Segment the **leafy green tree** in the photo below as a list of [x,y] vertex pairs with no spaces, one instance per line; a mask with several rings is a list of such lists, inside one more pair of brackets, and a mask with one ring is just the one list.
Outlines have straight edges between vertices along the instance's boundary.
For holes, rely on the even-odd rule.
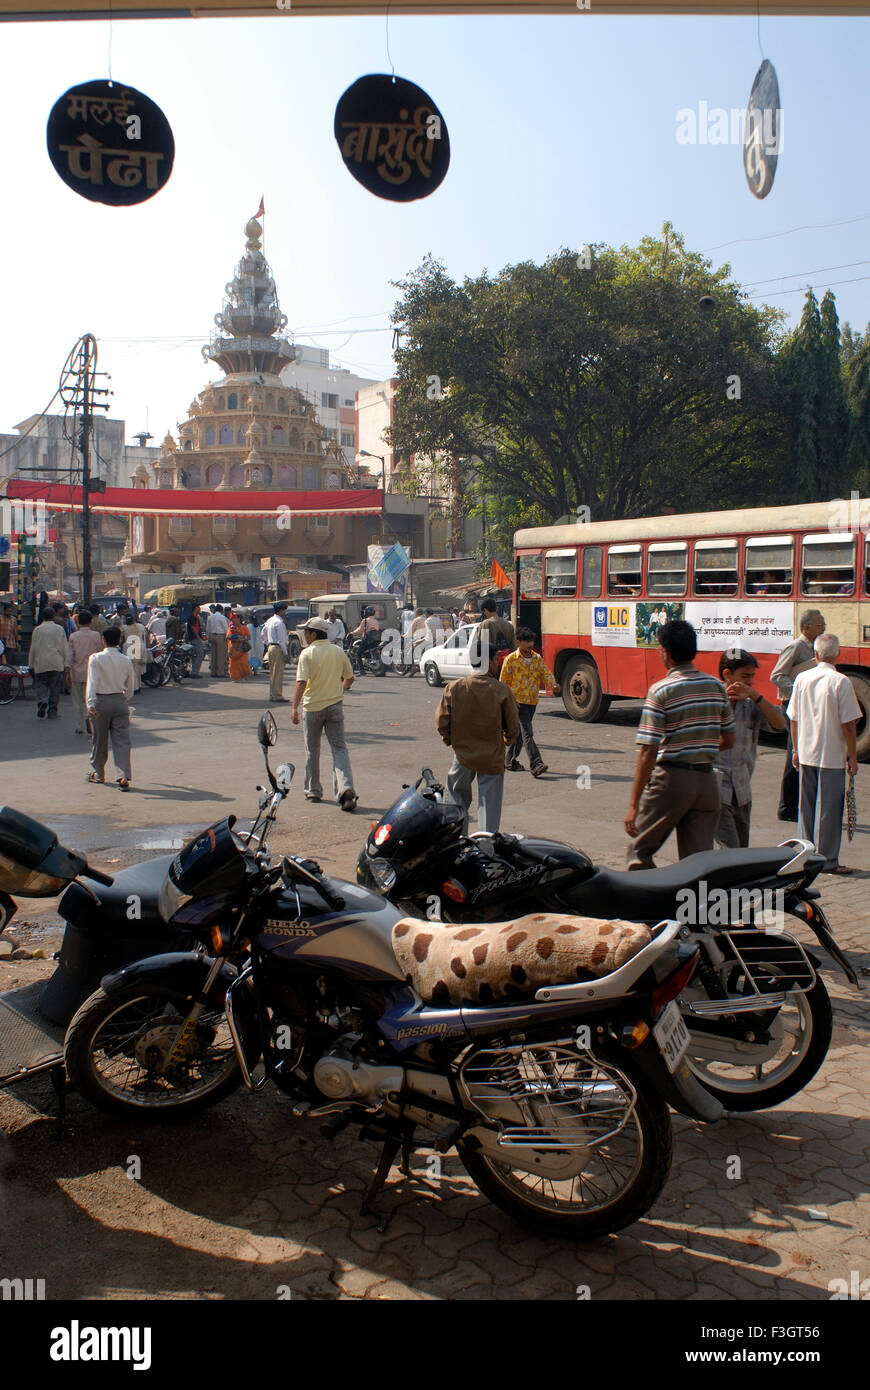
[[456,284],[431,256],[396,287],[402,292],[392,317],[405,339],[397,354],[398,382],[392,448],[442,467],[452,458],[476,460],[478,488],[548,522],[585,504],[595,519],[656,513],[668,502],[682,509],[738,506],[774,499],[784,473],[785,421],[775,366],[779,311],[747,305],[726,264],[716,271],[667,224],[661,239],[645,237],[636,248],[596,247],[588,269],[574,251],[561,250],[540,266],[526,262]]
[[852,335],[852,342],[856,344],[844,367],[845,389],[849,413],[848,467],[851,487],[856,488],[864,498],[870,494],[870,324],[864,335]]

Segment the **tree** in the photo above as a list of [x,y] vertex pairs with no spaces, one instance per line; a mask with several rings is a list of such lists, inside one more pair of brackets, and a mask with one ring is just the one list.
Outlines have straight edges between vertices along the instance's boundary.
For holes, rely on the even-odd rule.
[[849,436],[847,453],[850,484],[864,496],[870,495],[870,324],[866,333],[853,336],[858,345],[847,361],[844,370],[846,399],[849,411]]
[[[526,262],[454,284],[442,264],[429,257],[397,287],[402,292],[392,318],[406,337],[396,356],[399,382],[391,440],[394,449],[432,459],[477,458],[478,487],[499,498],[512,498],[543,522],[588,505],[594,519],[654,513],[670,500],[686,510],[771,500],[784,470],[784,425],[775,369],[777,311],[747,305],[725,265],[715,271],[666,224],[663,239],[644,238],[637,248],[596,247],[590,268],[582,268],[575,251],[561,250],[540,266]],[[713,313],[700,306],[702,295],[713,295]]]
[[850,464],[848,456],[850,426],[842,375],[840,333],[833,295],[828,291],[823,298],[821,311],[812,289],[808,288],[800,324],[788,337],[782,349],[780,363],[790,447],[788,461],[792,482],[786,490],[786,500],[804,501],[837,496],[849,486]]

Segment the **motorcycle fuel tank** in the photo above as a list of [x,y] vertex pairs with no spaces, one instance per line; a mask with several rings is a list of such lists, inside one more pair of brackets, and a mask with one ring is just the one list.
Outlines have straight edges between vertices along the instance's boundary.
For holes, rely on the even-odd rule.
[[296,891],[286,888],[269,899],[268,916],[257,924],[255,939],[257,948],[284,962],[298,961],[307,965],[322,965],[340,969],[347,976],[373,981],[404,981],[404,975],[395,958],[391,944],[392,928],[403,916],[391,903],[353,884],[335,879],[326,879],[327,886],[345,900],[345,907],[339,911],[327,905],[312,888],[298,884],[299,904]]

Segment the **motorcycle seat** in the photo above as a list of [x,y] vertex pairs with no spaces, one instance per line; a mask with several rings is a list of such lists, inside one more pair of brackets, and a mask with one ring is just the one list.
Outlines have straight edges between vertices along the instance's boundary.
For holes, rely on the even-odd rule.
[[[88,881],[86,886],[77,881],[69,885],[58,902],[58,912],[66,921],[83,928],[117,929],[127,935],[167,934],[167,927],[158,913],[158,899],[163,882],[174,855],[161,855],[118,872],[111,887]],[[129,913],[139,911],[138,917]]]
[[392,927],[393,952],[408,982],[425,1002],[440,1006],[465,1003],[485,1004],[525,997],[542,987],[608,975],[622,966],[652,940],[649,928],[629,921],[592,919],[556,913],[534,913],[506,922],[449,926],[403,917]]
[[733,849],[714,852],[701,852],[686,857],[674,865],[659,869],[628,871],[617,871],[601,868],[569,892],[572,909],[601,917],[616,916],[644,921],[677,916],[677,895],[681,889],[693,889],[705,881],[708,896],[713,888],[753,887],[758,882],[772,878],[797,853],[793,846],[753,849]]

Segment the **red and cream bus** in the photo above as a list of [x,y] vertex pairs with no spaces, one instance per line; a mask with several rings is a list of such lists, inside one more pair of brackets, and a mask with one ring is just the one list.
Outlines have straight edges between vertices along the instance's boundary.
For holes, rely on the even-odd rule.
[[603,719],[612,698],[643,697],[649,685],[664,674],[656,634],[663,621],[684,617],[698,632],[698,667],[717,674],[720,652],[736,646],[749,651],[759,660],[758,688],[771,700],[779,698],[768,678],[780,652],[797,634],[800,613],[811,608],[820,610],[842,645],[838,667],[851,676],[864,715],[858,730],[859,757],[870,754],[870,512],[870,501],[837,502],[664,516],[520,530],[515,533],[514,620],[541,632],[543,656],[560,681],[566,710],[576,720]]

